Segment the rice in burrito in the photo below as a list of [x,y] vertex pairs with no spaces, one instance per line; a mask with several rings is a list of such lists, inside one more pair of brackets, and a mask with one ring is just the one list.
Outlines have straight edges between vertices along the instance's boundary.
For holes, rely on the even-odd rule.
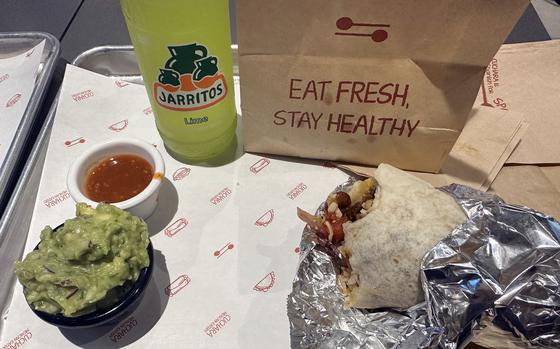
[[466,221],[466,215],[452,197],[412,175],[388,165],[381,164],[376,171],[373,179],[355,182],[347,198],[341,193],[332,194],[328,199],[325,211],[321,217],[314,217],[300,210],[297,214],[310,225],[319,235],[327,238],[332,243],[339,244],[345,262],[338,280],[345,298],[345,305],[349,307],[366,308],[378,308],[382,307],[407,308],[420,302],[424,299],[420,281],[420,266],[423,256],[438,242],[449,234],[458,225]]

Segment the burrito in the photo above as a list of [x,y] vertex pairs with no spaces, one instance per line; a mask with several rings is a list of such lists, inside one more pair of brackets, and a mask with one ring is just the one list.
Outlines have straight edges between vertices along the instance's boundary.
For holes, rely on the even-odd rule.
[[371,309],[384,307],[407,308],[424,300],[420,279],[420,266],[423,256],[438,242],[452,232],[454,228],[466,221],[466,215],[452,197],[414,176],[383,163],[378,167],[373,178],[356,182],[346,197],[343,193],[332,193],[327,200],[325,209],[321,216],[312,218],[301,210],[297,213],[315,231],[330,243],[337,245],[343,257],[344,263],[338,276],[338,280],[347,307],[366,308]]

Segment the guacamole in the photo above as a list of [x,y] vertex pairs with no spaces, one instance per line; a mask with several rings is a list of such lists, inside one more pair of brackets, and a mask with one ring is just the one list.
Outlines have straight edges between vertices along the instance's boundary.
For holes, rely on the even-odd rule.
[[26,300],[34,309],[52,314],[61,313],[65,316],[78,316],[115,302],[127,286],[136,281],[141,269],[149,265],[147,247],[149,242],[146,223],[140,218],[109,204],[100,204],[94,209],[86,204],[80,202],[76,207],[76,217],[65,221],[63,226],[55,231],[49,226],[45,227],[41,233],[41,241],[38,249],[29,253],[22,262],[17,262],[15,268],[16,275],[23,286]]

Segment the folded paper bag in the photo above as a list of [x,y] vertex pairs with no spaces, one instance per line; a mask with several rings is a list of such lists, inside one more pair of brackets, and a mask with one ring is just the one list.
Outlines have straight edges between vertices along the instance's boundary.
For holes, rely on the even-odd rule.
[[560,164],[560,144],[557,133],[560,128],[560,112],[558,108],[558,96],[560,96],[560,39],[550,41],[503,45],[489,64],[478,96],[475,105],[482,108],[523,113],[530,126],[527,132],[514,152],[507,161],[508,164]]
[[552,216],[560,220],[560,166],[541,167],[535,166],[507,166],[502,168],[498,175],[490,187],[490,191],[497,194],[507,202],[513,204],[526,206]]
[[319,0],[281,0],[273,2],[247,0],[237,2],[238,32],[242,106],[245,148],[249,151],[342,161],[371,165],[385,162],[404,169],[437,172],[460,134],[477,94],[486,67],[526,6],[528,0],[474,0],[470,1],[436,0],[415,1],[411,0],[364,0],[327,2]]
[[[472,112],[466,125],[459,138],[442,167],[439,174],[412,172],[417,176],[437,187],[456,183],[470,186],[476,189],[485,191],[489,188],[506,160],[510,156],[526,130],[527,124],[520,113],[508,112],[483,108],[476,108]],[[337,164],[342,168],[359,174],[372,175],[376,168],[349,164]]]

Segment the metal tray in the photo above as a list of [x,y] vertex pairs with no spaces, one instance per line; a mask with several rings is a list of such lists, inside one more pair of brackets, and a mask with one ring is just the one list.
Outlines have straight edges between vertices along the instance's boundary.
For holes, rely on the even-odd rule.
[[[136,57],[132,46],[102,46],[93,48],[82,53],[75,58],[72,64],[85,69],[107,76],[139,84],[144,84],[141,76]],[[238,45],[231,45],[233,57],[233,71],[234,79],[237,80],[239,75],[238,52]]]
[[[56,112],[58,95],[50,109],[46,119],[34,145],[3,216],[0,220],[0,274],[2,278],[0,285],[0,307],[1,315],[5,314],[10,302],[15,278],[12,268],[14,262],[20,259],[24,248],[33,212],[51,131]],[[101,46],[86,51],[75,58],[72,64],[113,78],[139,84],[143,83],[135,55],[132,46]],[[234,80],[238,80],[237,45],[232,45],[234,68]],[[0,334],[2,326],[3,317],[0,317]]]
[[28,141],[28,137],[38,113],[54,70],[56,62],[58,58],[60,49],[60,45],[57,39],[53,36],[47,33],[35,32],[20,32],[16,33],[0,33],[0,59],[17,55],[28,50],[44,40],[45,44],[37,74],[34,88],[26,109],[12,141],[6,157],[0,167],[0,216],[2,213],[2,209],[7,203],[15,183],[16,175],[15,170],[20,162],[23,149]]

